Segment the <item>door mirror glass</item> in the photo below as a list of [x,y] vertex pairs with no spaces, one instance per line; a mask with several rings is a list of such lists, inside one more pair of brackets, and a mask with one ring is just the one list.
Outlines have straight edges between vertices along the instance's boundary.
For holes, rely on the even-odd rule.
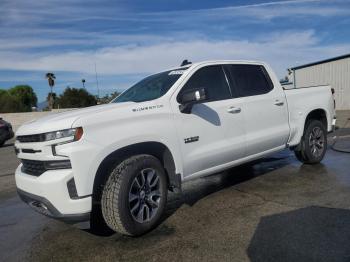
[[183,113],[190,113],[193,105],[200,102],[204,101],[207,99],[206,94],[206,89],[204,88],[201,88],[197,89],[187,90],[181,94],[179,101],[181,103],[180,107],[180,111]]
[[199,89],[188,90],[186,91],[181,95],[180,102],[182,104],[193,103],[203,101],[206,99],[206,92],[205,88],[201,88]]

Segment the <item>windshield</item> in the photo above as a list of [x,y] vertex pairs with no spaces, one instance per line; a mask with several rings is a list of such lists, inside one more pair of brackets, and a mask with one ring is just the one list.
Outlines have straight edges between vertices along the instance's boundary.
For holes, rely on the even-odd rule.
[[147,77],[128,89],[111,102],[113,103],[128,102],[141,102],[153,100],[158,98],[164,95],[181,76],[188,67],[186,68],[181,68],[155,74]]

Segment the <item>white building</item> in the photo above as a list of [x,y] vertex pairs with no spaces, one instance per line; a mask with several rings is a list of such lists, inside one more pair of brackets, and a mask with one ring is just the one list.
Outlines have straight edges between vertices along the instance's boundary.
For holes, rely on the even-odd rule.
[[337,110],[350,110],[350,54],[341,56],[332,58],[308,64],[298,66],[288,69],[289,73],[289,79],[291,83],[284,84],[285,88],[290,88],[297,87],[297,88],[314,86],[319,85],[330,85],[335,90],[335,94],[336,106]]

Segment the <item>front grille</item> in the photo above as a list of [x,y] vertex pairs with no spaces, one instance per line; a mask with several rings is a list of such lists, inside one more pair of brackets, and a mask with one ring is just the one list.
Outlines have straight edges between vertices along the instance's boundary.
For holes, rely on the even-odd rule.
[[22,172],[23,172],[27,174],[35,176],[39,176],[45,172],[47,170],[45,166],[45,162],[42,161],[30,160],[21,159],[22,164],[23,164],[22,168]]
[[31,135],[17,136],[16,138],[19,142],[23,143],[36,142],[40,142],[44,141],[44,135],[42,134],[34,134],[36,135]]
[[45,161],[39,161],[35,160],[21,159],[22,164],[23,164],[22,168],[22,172],[31,175],[35,176],[39,176],[45,172],[49,170],[68,169],[72,169],[71,165],[70,160],[65,160]]

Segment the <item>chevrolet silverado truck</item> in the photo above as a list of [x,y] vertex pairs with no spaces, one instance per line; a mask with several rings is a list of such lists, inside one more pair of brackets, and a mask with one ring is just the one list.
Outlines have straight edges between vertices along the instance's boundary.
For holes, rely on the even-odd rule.
[[90,221],[91,225],[105,225],[114,231],[133,236],[144,234],[159,225],[167,200],[168,190],[181,190],[181,184],[186,181],[219,172],[288,148],[294,151],[297,159],[306,164],[317,164],[323,159],[327,148],[327,132],[331,132],[335,124],[334,100],[330,86],[322,86],[284,90],[270,67],[266,63],[243,61],[207,61],[178,67],[149,76],[128,89],[110,103],[51,115],[22,125],[16,133],[15,150],[21,162],[15,173],[16,183],[19,196],[37,211],[48,216],[70,222]]

